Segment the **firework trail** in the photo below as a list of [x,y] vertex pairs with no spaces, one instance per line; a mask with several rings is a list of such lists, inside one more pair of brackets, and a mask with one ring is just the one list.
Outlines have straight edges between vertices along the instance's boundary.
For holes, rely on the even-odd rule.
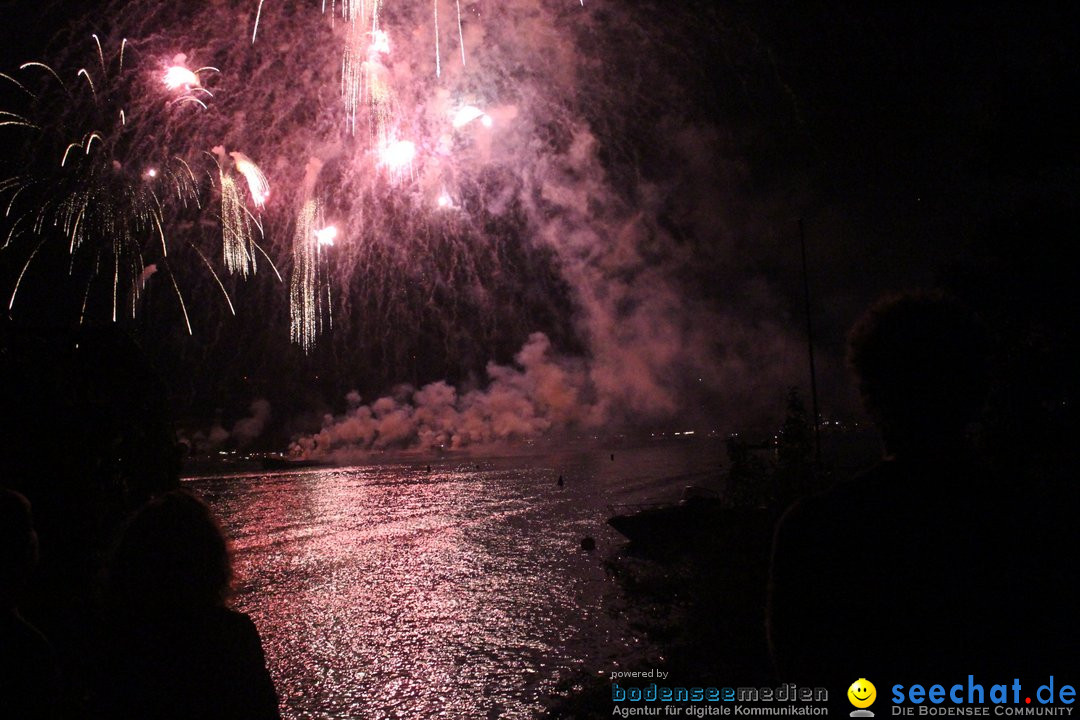
[[327,254],[338,236],[338,228],[324,224],[322,209],[315,196],[317,183],[324,163],[317,158],[311,158],[307,164],[303,181],[305,200],[296,219],[292,247],[292,268],[290,280],[290,337],[305,353],[311,350],[320,334],[332,325],[331,295]]
[[[389,71],[383,60],[390,52],[390,42],[388,34],[381,30],[375,30],[360,43],[356,34],[360,24],[353,24],[343,57],[342,90],[346,108],[346,125],[351,135],[355,133],[357,114],[365,97],[369,121],[370,136],[379,147],[385,146],[389,141],[392,130],[392,110],[393,96],[388,79]],[[361,46],[365,46],[363,52],[366,59],[357,63]]]
[[434,33],[435,57],[436,77],[441,77],[441,63],[439,41],[438,0],[433,0]]
[[221,208],[223,236],[223,252],[225,267],[232,273],[239,273],[245,277],[250,273],[255,273],[254,239],[252,235],[252,223],[235,180],[222,169],[220,176]]
[[466,67],[466,58],[464,36],[462,26],[460,0],[455,0],[456,8],[459,42],[462,60],[462,66]]
[[[342,58],[341,87],[346,110],[346,126],[351,134],[355,134],[356,117],[367,85],[370,98],[374,98],[386,92],[385,84],[379,89],[374,85],[378,80],[371,67],[381,65],[380,56],[390,52],[388,35],[378,28],[379,1],[374,0],[369,7],[364,1],[344,0],[341,13],[347,22]],[[370,7],[370,18],[367,13]]]
[[248,157],[240,152],[233,151],[228,154],[233,158],[237,169],[244,177],[247,182],[252,201],[256,206],[260,207],[264,205],[270,196],[270,189],[269,184],[265,176],[258,166]]
[[333,244],[326,231],[321,225],[317,200],[310,200],[304,204],[296,221],[293,243],[293,266],[290,284],[290,338],[306,352],[310,351],[325,324],[329,326],[329,287],[326,283],[326,270],[324,266],[324,247]]
[[252,37],[251,43],[254,45],[256,38],[258,30],[259,24],[261,18],[264,0],[259,0],[258,8],[257,9],[255,19],[253,26]]
[[[162,81],[165,87],[176,94],[176,98],[173,102],[178,104],[188,102],[197,103],[203,110],[207,109],[205,99],[212,98],[213,94],[202,85],[199,74],[207,72],[219,72],[217,68],[206,66],[193,71],[186,67],[186,56],[182,53],[173,58],[173,64],[166,68]],[[198,97],[200,92],[203,98]]]
[[345,107],[345,122],[350,134],[355,134],[357,113],[360,107],[364,84],[365,68],[365,54],[364,50],[365,40],[361,24],[354,22],[350,22],[347,31],[347,37],[342,56],[342,87],[341,91]]
[[[105,48],[127,35],[129,62],[93,48],[92,63],[70,63],[76,54],[0,76],[26,103],[0,113],[1,130],[43,138],[0,186],[0,207],[9,213],[0,242],[20,259],[9,274],[16,288],[59,238],[81,274],[103,280],[80,312],[91,314],[106,283],[111,308],[120,308],[142,288],[161,284],[196,321],[207,288],[215,297],[255,271],[257,255],[287,276],[285,288],[266,293],[301,352],[326,342],[335,357],[346,358],[364,392],[406,382],[422,389],[430,379],[495,386],[527,368],[515,359],[536,331],[546,338],[547,350],[527,357],[537,371],[580,359],[572,376],[580,413],[547,415],[528,432],[567,423],[589,426],[621,417],[672,417],[695,393],[764,384],[783,372],[748,378],[738,367],[777,368],[787,340],[754,344],[745,325],[716,307],[716,283],[698,283],[720,260],[695,267],[689,245],[726,248],[740,227],[721,237],[686,206],[707,188],[709,208],[741,183],[735,162],[702,167],[701,157],[716,157],[723,133],[709,127],[686,127],[686,79],[651,63],[658,53],[682,53],[678,39],[657,38],[653,18],[613,3],[603,6],[611,25],[597,21],[569,0],[454,3],[463,65],[444,63],[436,46],[437,76],[430,71],[439,4],[416,0],[297,4],[274,2],[183,4],[114,0],[105,12],[118,29]],[[494,416],[476,394],[455,421]],[[453,435],[459,439],[508,437],[507,433],[476,430]],[[730,279],[732,295],[771,299]],[[185,267],[202,274],[184,276],[184,296],[169,271]],[[701,24],[688,10],[679,32]],[[244,149],[212,158],[206,153],[215,147]],[[318,170],[311,178],[302,158],[317,158]],[[669,165],[693,176],[680,185]],[[489,361],[514,372],[489,374]],[[237,277],[223,283],[215,267]]]
[[[68,248],[68,274],[86,276],[80,320],[84,320],[93,282],[102,274],[109,278],[110,317],[117,321],[123,297],[133,317],[151,265],[146,257],[157,257],[168,272],[169,243],[166,233],[168,218],[200,205],[199,186],[185,160],[144,144],[146,125],[168,128],[183,120],[188,111],[166,97],[149,107],[138,104],[138,93],[157,93],[147,75],[124,64],[127,41],[122,40],[116,53],[106,55],[99,37],[93,35],[96,62],[77,68],[71,85],[64,82],[60,71],[48,64],[30,61],[20,66],[21,78],[2,76],[27,96],[24,113],[3,112],[0,116],[31,133],[22,147],[27,154],[19,158],[19,173],[0,183],[0,193],[7,192],[4,217],[12,221],[4,249],[12,248],[25,235],[34,244],[15,282],[8,309],[12,308],[28,269],[41,256],[40,250],[58,241]],[[163,76],[166,91],[178,90],[186,97],[196,88],[210,95],[200,84],[197,73],[174,65]],[[178,302],[184,306],[174,279]]]
[[[802,342],[773,320],[784,311],[768,284],[738,264],[770,236],[745,219],[766,214],[758,204],[736,204],[738,189],[754,182],[727,140],[732,133],[693,116],[679,93],[689,81],[658,58],[683,51],[679,39],[657,41],[654,17],[631,15],[643,6],[677,17],[674,3],[589,3],[603,19],[594,21],[569,0],[509,0],[457,3],[462,60],[431,70],[433,8],[424,0],[335,4],[260,2],[169,3],[116,0],[104,11],[119,33],[102,44],[116,48],[121,33],[133,39],[126,62],[84,43],[92,62],[71,63],[77,52],[0,77],[23,102],[0,115],[0,131],[27,143],[0,188],[5,299],[21,291],[57,247],[63,272],[88,279],[78,296],[78,317],[118,316],[153,299],[156,285],[185,328],[205,328],[206,306],[236,291],[241,321],[218,327],[246,334],[215,341],[241,367],[260,366],[268,389],[294,400],[317,392],[310,378],[328,366],[339,376],[334,395],[317,398],[333,411],[322,423],[296,419],[296,454],[347,461],[390,448],[463,449],[569,431],[591,434],[621,423],[684,422],[708,403],[746,415],[763,387],[786,388],[795,375],[784,359],[801,357]],[[311,696],[285,658],[271,657],[290,716],[312,715]],[[317,713],[355,716],[357,699],[320,698]],[[265,270],[246,284],[258,254],[287,277],[280,287]],[[175,88],[164,83],[170,67],[220,67],[221,72],[175,73]],[[267,338],[277,338],[282,352],[265,352]],[[428,716],[405,702],[403,716]],[[704,63],[678,62],[679,68],[712,69]],[[359,714],[379,715],[375,698]],[[678,31],[703,24],[689,16]]]

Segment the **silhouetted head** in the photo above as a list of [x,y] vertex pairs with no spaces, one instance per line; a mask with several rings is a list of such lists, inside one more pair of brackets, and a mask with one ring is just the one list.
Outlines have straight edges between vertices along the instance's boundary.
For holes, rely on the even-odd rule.
[[856,376],[865,405],[879,426],[888,452],[898,457],[915,457],[934,454],[962,444],[966,426],[979,413],[987,388],[987,339],[982,327],[973,316],[958,304],[937,293],[909,293],[883,299],[869,309],[853,328],[849,337],[849,362]]
[[18,594],[26,582],[37,560],[38,542],[33,523],[30,503],[22,494],[0,487],[0,608],[15,606]]
[[223,605],[229,593],[231,580],[231,564],[227,541],[207,505],[189,492],[179,490],[166,493],[150,501],[130,521],[123,533],[114,554],[110,575],[110,588],[114,601],[123,607],[150,610],[218,606]]

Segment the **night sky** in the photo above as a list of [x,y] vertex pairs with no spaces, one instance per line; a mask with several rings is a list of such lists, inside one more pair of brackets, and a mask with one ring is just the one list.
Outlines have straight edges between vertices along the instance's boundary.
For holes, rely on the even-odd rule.
[[[658,402],[649,412],[609,411],[611,427],[635,418],[647,428],[669,427],[673,421],[726,430],[766,424],[780,413],[786,384],[807,387],[798,222],[804,221],[823,410],[830,418],[859,416],[843,365],[843,337],[858,313],[880,294],[910,287],[948,286],[975,306],[1007,342],[1039,336],[1036,366],[1049,373],[1039,391],[1064,398],[1075,387],[1064,359],[1075,330],[1067,312],[1077,277],[1063,250],[1075,241],[1078,145],[1072,98],[1080,85],[1075,12],[1065,4],[1036,7],[992,4],[927,8],[808,2],[778,9],[754,3],[585,2],[590,22],[555,21],[577,54],[575,92],[563,95],[569,115],[534,124],[528,136],[556,152],[568,152],[567,127],[588,126],[609,204],[592,212],[644,216],[635,265],[603,275],[627,292],[616,312],[638,321],[661,318],[682,328],[670,343],[696,349],[676,357],[675,406]],[[177,419],[187,428],[232,427],[257,397],[270,401],[275,419],[260,442],[278,448],[294,434],[316,430],[323,412],[343,413],[347,391],[357,390],[367,402],[405,382],[417,387],[441,379],[460,390],[484,387],[487,362],[508,366],[533,332],[544,332],[563,368],[598,360],[580,283],[596,276],[569,273],[563,246],[505,242],[506,251],[461,251],[484,279],[485,296],[475,305],[450,282],[446,294],[411,300],[409,283],[395,313],[357,298],[355,311],[307,356],[287,342],[287,285],[236,286],[237,319],[215,303],[193,302],[194,337],[188,337],[169,294],[151,291],[130,331],[165,381]],[[76,4],[4,2],[3,70],[49,53],[47,42]],[[10,319],[13,326],[64,327],[63,291],[48,282],[29,288]],[[518,240],[534,226],[507,211],[485,215],[475,236]],[[681,295],[655,314],[637,314],[652,267]],[[490,208],[491,186],[508,182],[486,169],[475,183],[476,207]],[[5,301],[22,262],[0,261]],[[760,383],[745,386],[752,373],[733,366],[775,362]],[[716,370],[714,381],[696,389],[689,376],[702,367]],[[107,32],[109,19],[97,18],[79,30]]]

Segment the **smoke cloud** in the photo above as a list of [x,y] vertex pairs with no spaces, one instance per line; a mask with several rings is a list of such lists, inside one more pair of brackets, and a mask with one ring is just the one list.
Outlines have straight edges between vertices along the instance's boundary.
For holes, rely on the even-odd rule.
[[398,448],[447,449],[490,445],[505,441],[531,438],[554,429],[597,425],[596,407],[587,401],[588,377],[580,363],[552,356],[549,339],[541,333],[534,333],[516,356],[514,366],[487,365],[487,388],[461,393],[443,381],[431,383],[417,390],[403,385],[393,395],[382,397],[370,404],[362,404],[358,393],[350,393],[347,399],[351,407],[343,416],[327,418],[323,429],[315,435],[299,439],[293,452],[307,456],[346,461],[360,458],[369,451]]
[[[463,390],[440,380],[415,389],[407,385],[367,405],[353,393],[345,414],[325,417],[322,430],[297,442],[294,450],[305,456],[349,460],[386,448],[457,448],[525,439],[568,430],[724,418],[752,424],[771,414],[784,391],[802,372],[802,347],[779,297],[759,273],[747,271],[748,246],[770,231],[758,216],[776,213],[776,199],[749,198],[743,189],[748,173],[729,137],[714,125],[680,121],[678,98],[650,137],[625,137],[634,129],[619,125],[619,115],[633,113],[636,100],[646,104],[655,87],[638,87],[627,98],[603,84],[620,77],[609,68],[594,76],[602,62],[628,62],[626,73],[651,74],[622,49],[591,50],[582,44],[592,33],[634,29],[634,17],[607,3],[592,6],[615,23],[609,31],[566,8],[511,2],[485,7],[482,22],[469,23],[465,41],[483,79],[475,96],[489,94],[502,102],[488,109],[494,129],[472,128],[470,136],[438,139],[453,147],[455,174],[489,178],[497,168],[505,179],[477,189],[479,218],[514,218],[519,228],[513,240],[551,251],[558,274],[569,288],[573,314],[564,318],[584,350],[567,356],[536,326],[508,365],[488,362],[478,388]],[[477,87],[477,78],[457,63],[443,67],[443,82],[460,91],[427,93],[430,82],[421,73],[429,47],[422,37],[395,47],[411,61],[392,63],[393,86],[411,93],[417,126],[434,126],[461,101],[460,87]],[[627,169],[609,161],[613,145],[651,141],[671,159],[651,177],[626,182],[613,173]],[[419,198],[436,196],[446,179],[433,165],[418,175]],[[475,242],[502,241],[468,224],[457,231]],[[676,239],[671,228],[693,235],[694,244]],[[479,264],[477,250],[470,247],[464,257]],[[571,29],[578,21],[586,23],[586,32]],[[662,82],[664,70],[650,72]]]
[[[294,442],[297,454],[342,459],[385,448],[462,448],[570,430],[670,422],[753,422],[771,413],[802,372],[803,345],[783,294],[766,277],[776,258],[776,218],[788,219],[800,189],[763,185],[744,162],[738,121],[728,127],[719,112],[700,113],[702,89],[715,83],[699,76],[699,58],[674,39],[705,37],[705,42],[737,42],[712,26],[717,15],[644,3],[512,0],[463,3],[463,22],[439,25],[438,73],[431,2],[381,2],[379,27],[390,36],[389,51],[375,54],[343,18],[282,2],[265,2],[255,45],[249,39],[256,3],[216,3],[181,11],[166,3],[115,3],[110,11],[142,59],[186,54],[190,65],[211,64],[222,71],[203,77],[210,93],[203,111],[190,104],[141,149],[196,159],[215,146],[234,148],[260,164],[273,189],[259,219],[260,243],[285,274],[292,271],[294,227],[301,206],[311,199],[340,236],[318,256],[325,266],[303,290],[327,301],[326,334],[315,342],[352,388],[341,413],[325,416],[321,429]],[[369,60],[354,132],[341,93],[345,49]],[[262,400],[227,435],[241,445],[262,434],[270,417],[270,402]],[[379,148],[407,139],[416,156],[391,171]],[[461,106],[478,106],[488,120],[454,127],[450,119]],[[740,67],[753,65],[745,38],[730,49]],[[152,97],[130,111],[155,112],[162,100]],[[440,16],[455,16],[443,1]]]
[[271,416],[271,407],[269,401],[260,398],[253,401],[250,407],[250,415],[240,420],[234,425],[231,436],[240,447],[245,447],[261,436]]
[[242,449],[247,447],[261,436],[267,427],[272,415],[270,402],[263,398],[258,398],[251,403],[248,416],[243,417],[234,424],[230,432],[219,421],[207,430],[199,430],[192,434],[187,440],[193,451],[200,454],[216,451],[228,445]]

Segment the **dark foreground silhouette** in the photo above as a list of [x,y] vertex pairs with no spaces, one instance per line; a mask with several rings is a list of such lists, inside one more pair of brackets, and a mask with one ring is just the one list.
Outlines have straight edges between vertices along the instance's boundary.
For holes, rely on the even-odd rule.
[[259,634],[249,617],[224,607],[231,578],[229,555],[225,539],[206,505],[188,493],[174,490],[150,502],[131,520],[117,547],[110,572],[104,660],[96,686],[96,710],[102,718],[217,718],[233,720],[279,718],[278,701],[266,664]]
[[883,301],[868,312],[852,331],[849,357],[865,403],[882,434],[887,458],[877,467],[859,478],[796,504],[780,522],[776,534],[770,580],[768,619],[770,646],[782,680],[842,688],[858,677],[928,680],[982,672],[1016,675],[1065,672],[1076,635],[1072,615],[1065,573],[1053,566],[1065,557],[1068,519],[1022,488],[1001,481],[973,454],[964,432],[981,405],[986,387],[985,336],[980,326],[958,306],[936,295],[912,294]]
[[0,487],[0,718],[53,718],[58,710],[56,703],[59,689],[58,666],[51,646],[40,632],[22,617],[18,609],[19,598],[25,588],[37,559],[37,539],[33,524],[30,503],[20,494]]

